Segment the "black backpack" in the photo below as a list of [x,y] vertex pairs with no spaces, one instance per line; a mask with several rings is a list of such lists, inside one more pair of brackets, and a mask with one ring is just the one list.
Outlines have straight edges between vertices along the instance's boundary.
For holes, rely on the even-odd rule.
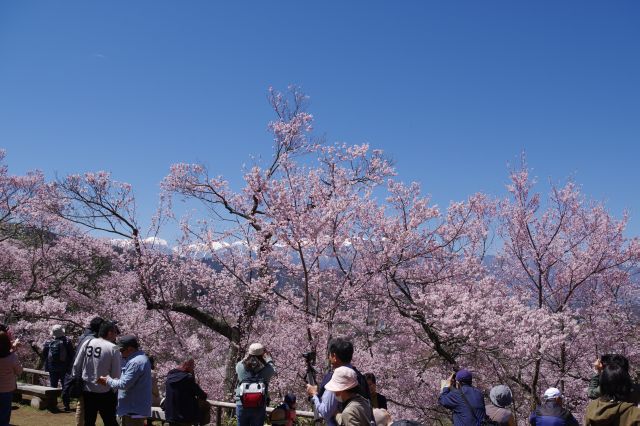
[[56,366],[66,365],[68,359],[68,355],[66,346],[64,341],[60,339],[55,339],[49,343],[48,359],[49,363]]

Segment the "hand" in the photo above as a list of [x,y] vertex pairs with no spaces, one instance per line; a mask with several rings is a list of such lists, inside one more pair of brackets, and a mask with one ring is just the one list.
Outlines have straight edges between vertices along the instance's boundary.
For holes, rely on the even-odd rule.
[[594,360],[593,366],[596,373],[601,373],[604,367],[600,358],[597,358],[595,362]]
[[456,373],[452,373],[452,374],[449,379],[449,388],[451,388],[455,387],[455,383],[456,383],[455,379]]
[[13,341],[12,346],[12,350],[14,350],[14,351],[20,347],[21,346],[21,342],[20,342],[19,338],[17,338]]
[[317,386],[307,384],[306,387],[307,394],[311,397],[317,395]]
[[103,385],[107,385],[107,380],[108,376],[100,376],[96,381],[97,384]]

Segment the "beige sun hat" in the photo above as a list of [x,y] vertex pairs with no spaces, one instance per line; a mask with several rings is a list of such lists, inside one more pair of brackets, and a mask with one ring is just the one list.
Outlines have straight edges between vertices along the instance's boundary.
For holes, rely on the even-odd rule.
[[260,356],[264,355],[265,351],[265,350],[264,346],[260,343],[254,343],[249,346],[248,353],[248,355],[256,356]]
[[325,389],[329,390],[333,392],[338,392],[347,390],[358,386],[358,382],[356,373],[352,368],[344,367],[338,367],[334,372],[330,381],[325,385]]

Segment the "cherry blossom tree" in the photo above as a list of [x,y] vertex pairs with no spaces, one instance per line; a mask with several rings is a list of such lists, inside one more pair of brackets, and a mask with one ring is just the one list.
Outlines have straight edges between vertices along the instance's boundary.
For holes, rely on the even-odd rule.
[[290,99],[271,91],[271,102],[277,117],[269,126],[274,138],[274,153],[271,162],[263,167],[255,165],[244,176],[246,187],[240,192],[233,192],[221,177],[212,177],[203,165],[175,164],[162,186],[169,194],[200,203],[206,215],[195,222],[183,222],[185,238],[180,247],[181,252],[196,254],[204,252],[222,269],[217,275],[226,279],[225,289],[234,288],[235,309],[235,318],[224,322],[232,331],[227,333],[231,344],[227,364],[227,377],[229,381],[235,378],[233,367],[248,344],[260,334],[284,348],[287,344],[277,339],[277,330],[256,324],[257,317],[272,316],[280,309],[286,309],[280,315],[298,318],[298,326],[306,329],[295,334],[306,339],[306,343],[295,336],[287,336],[298,348],[305,347],[316,350],[321,342],[314,330],[321,324],[327,329],[322,346],[331,335],[337,316],[348,302],[361,294],[368,275],[354,271],[360,255],[355,242],[374,187],[393,174],[392,168],[379,151],[369,152],[368,146],[322,145],[309,139],[312,117],[303,110],[305,97],[293,87]]
[[[509,375],[536,401],[543,387],[553,385],[565,390],[576,390],[586,386],[591,362],[600,355],[609,351],[623,353],[635,360],[638,354],[629,343],[634,342],[637,329],[637,309],[632,308],[637,301],[637,285],[632,276],[640,261],[640,240],[625,236],[626,216],[620,220],[614,219],[602,204],[586,200],[574,183],[570,182],[563,186],[552,185],[549,197],[543,203],[539,194],[533,192],[534,184],[525,165],[511,173],[511,183],[508,188],[511,197],[501,202],[499,214],[501,240],[504,244],[495,264],[495,273],[501,284],[514,297],[524,302],[530,309],[546,314],[553,321],[552,330],[539,329],[533,334],[528,356],[512,359],[500,368],[508,367]],[[574,399],[581,395],[569,392]]]
[[[252,341],[261,341],[270,349],[280,370],[270,389],[277,395],[292,391],[302,394],[304,365],[300,353],[317,350],[320,370],[326,370],[327,343],[334,336],[348,336],[356,345],[355,363],[364,371],[376,372],[380,387],[387,390],[394,414],[439,424],[449,414],[438,406],[439,383],[458,367],[471,368],[481,389],[503,382],[514,389],[517,411],[523,419],[545,386],[559,386],[573,408],[581,410],[592,359],[605,352],[622,352],[637,363],[638,287],[633,275],[640,267],[640,240],[625,236],[626,216],[616,220],[601,203],[587,201],[574,183],[551,187],[549,197],[542,201],[525,166],[511,173],[507,199],[497,200],[479,193],[443,208],[432,204],[418,183],[403,184],[382,152],[365,145],[329,144],[313,139],[312,116],[305,110],[306,97],[295,87],[286,95],[271,90],[269,99],[276,118],[269,124],[273,156],[246,169],[240,190],[201,164],[174,164],[162,183],[161,204],[148,229],[141,229],[133,189],[106,172],[84,173],[47,183],[39,172],[16,177],[0,164],[0,246],[5,254],[0,260],[0,283],[7,294],[0,315],[41,342],[49,326],[59,321],[78,329],[94,314],[118,320],[122,329],[139,335],[147,351],[157,356],[164,372],[187,354],[197,358],[198,373],[211,396],[228,401],[236,383],[234,366]],[[170,223],[178,223],[183,233],[170,253],[158,246],[160,231]],[[178,218],[181,200],[190,211]]]
[[[4,254],[0,262],[0,283],[4,295],[0,310],[0,317],[32,345],[25,346],[27,351],[31,348],[37,355],[53,323],[64,323],[70,331],[81,328],[86,316],[95,309],[93,297],[108,287],[104,280],[116,259],[110,245],[80,233],[66,222],[49,215],[40,208],[51,195],[40,172],[31,172],[23,176],[10,175],[5,164],[0,167],[0,197],[1,201],[0,246]],[[25,352],[26,357],[34,354]]]

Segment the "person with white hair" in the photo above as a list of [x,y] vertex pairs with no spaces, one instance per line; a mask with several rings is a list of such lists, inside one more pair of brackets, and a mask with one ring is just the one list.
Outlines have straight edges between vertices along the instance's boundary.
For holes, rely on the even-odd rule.
[[42,356],[44,363],[44,368],[49,374],[50,382],[50,386],[57,389],[58,385],[63,387],[62,398],[65,411],[70,411],[70,397],[68,387],[63,386],[66,377],[70,374],[73,365],[75,352],[71,340],[66,337],[64,327],[58,324],[52,327],[51,332],[51,336],[52,340],[46,341],[43,347]]
[[530,425],[535,426],[578,426],[579,424],[575,417],[571,413],[570,411],[563,407],[563,397],[561,391],[555,387],[551,387],[546,390],[543,396],[543,403],[536,408],[529,418]]
[[373,411],[374,418],[376,425],[377,426],[389,426],[393,423],[392,418],[390,414],[386,409],[378,408],[374,408]]
[[266,408],[269,404],[268,385],[270,380],[276,372],[272,358],[261,343],[254,343],[249,346],[246,356],[236,364],[236,371],[239,385],[236,390],[235,398],[236,402],[236,413],[238,421],[238,426],[264,426],[266,415]]
[[372,411],[369,401],[360,394],[359,384],[357,374],[352,368],[342,366],[337,368],[334,372],[331,379],[325,386],[326,389],[334,393],[337,400],[342,403],[342,412],[336,416],[336,421],[339,426],[368,426],[373,422]]

